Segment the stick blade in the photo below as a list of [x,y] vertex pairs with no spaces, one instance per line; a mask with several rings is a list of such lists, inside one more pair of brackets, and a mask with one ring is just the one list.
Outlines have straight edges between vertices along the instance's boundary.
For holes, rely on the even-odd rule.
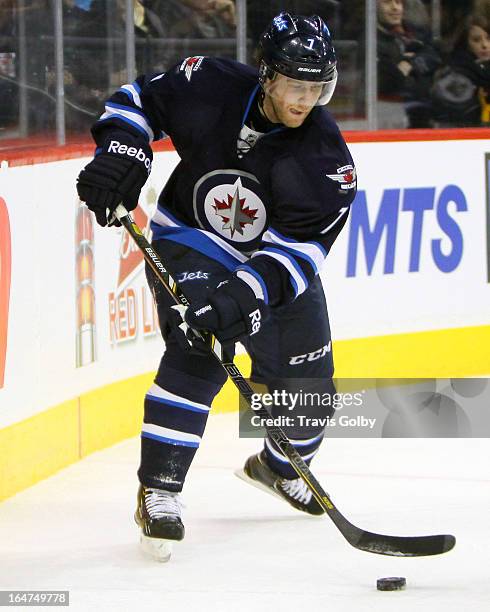
[[368,532],[363,532],[357,542],[352,541],[350,542],[354,547],[367,552],[391,556],[406,557],[432,556],[445,553],[454,548],[457,539],[452,535],[435,535],[410,537],[381,535]]

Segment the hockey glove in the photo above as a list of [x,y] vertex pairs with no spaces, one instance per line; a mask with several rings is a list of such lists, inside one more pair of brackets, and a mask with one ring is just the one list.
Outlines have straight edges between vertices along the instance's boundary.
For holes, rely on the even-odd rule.
[[102,150],[81,172],[77,181],[77,189],[79,196],[95,214],[97,221],[101,226],[112,225],[121,226],[120,221],[113,219],[113,212],[122,200],[126,209],[130,211],[136,208],[141,189],[145,183],[151,170],[152,152],[148,144],[126,133],[118,132],[108,138]]
[[234,343],[246,336],[252,336],[260,330],[262,322],[267,318],[268,309],[263,300],[258,300],[254,293],[247,283],[232,275],[229,280],[223,281],[205,300],[193,303],[185,312],[185,320],[191,328],[210,331],[221,343]]
[[185,312],[188,308],[183,305],[174,305],[168,310],[166,322],[173,332],[173,336],[182,350],[190,355],[203,356],[208,356],[211,349],[210,336],[205,331],[200,334],[193,331],[189,326],[185,320]]

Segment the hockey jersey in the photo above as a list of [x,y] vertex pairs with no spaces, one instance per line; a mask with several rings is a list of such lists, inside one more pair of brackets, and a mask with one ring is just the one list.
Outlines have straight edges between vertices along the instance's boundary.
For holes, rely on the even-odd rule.
[[234,61],[200,56],[185,59],[166,73],[139,77],[131,84],[124,85],[107,101],[105,112],[91,130],[99,147],[120,129],[147,143],[169,135],[181,159],[159,196],[158,207],[151,224],[154,239],[164,238],[180,242],[220,261],[249,284],[257,295],[272,305],[287,303],[303,293],[319,271],[332,245],[346,221],[356,190],[356,172],[350,153],[334,120],[324,107],[314,107],[300,128],[287,128],[280,125],[265,133],[255,132],[247,120],[259,93],[257,70]]

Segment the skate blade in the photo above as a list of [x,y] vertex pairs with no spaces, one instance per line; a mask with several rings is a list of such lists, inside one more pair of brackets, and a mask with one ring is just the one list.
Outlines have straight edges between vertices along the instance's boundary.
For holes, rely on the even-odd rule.
[[238,469],[233,472],[237,477],[258,489],[263,491],[267,493],[275,498],[280,500],[285,501],[283,497],[278,493],[273,490],[260,482],[253,479],[248,476],[243,469]]
[[151,538],[142,534],[141,533],[140,540],[141,548],[144,554],[159,562],[164,563],[169,561],[171,556],[173,541],[159,538]]

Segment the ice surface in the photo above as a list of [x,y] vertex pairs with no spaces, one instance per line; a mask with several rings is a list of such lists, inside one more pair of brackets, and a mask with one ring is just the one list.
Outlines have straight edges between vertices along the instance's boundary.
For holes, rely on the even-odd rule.
[[[412,535],[453,532],[457,538],[456,548],[448,554],[429,558],[399,559],[359,552],[347,544],[328,518],[303,516],[281,502],[236,478],[232,471],[260,446],[259,440],[238,440],[238,415],[211,416],[204,441],[186,483],[184,518],[187,534],[183,542],[175,545],[171,561],[163,565],[144,558],[138,548],[138,531],[132,517],[137,492],[138,439],[129,440],[92,456],[0,504],[0,589],[70,590],[70,610],[163,610],[167,611],[328,612],[482,611],[490,609],[489,550],[490,465],[488,459],[488,440],[327,439],[312,469],[345,516],[357,525],[378,532]],[[377,592],[376,578],[405,575],[408,589],[402,592]]]

